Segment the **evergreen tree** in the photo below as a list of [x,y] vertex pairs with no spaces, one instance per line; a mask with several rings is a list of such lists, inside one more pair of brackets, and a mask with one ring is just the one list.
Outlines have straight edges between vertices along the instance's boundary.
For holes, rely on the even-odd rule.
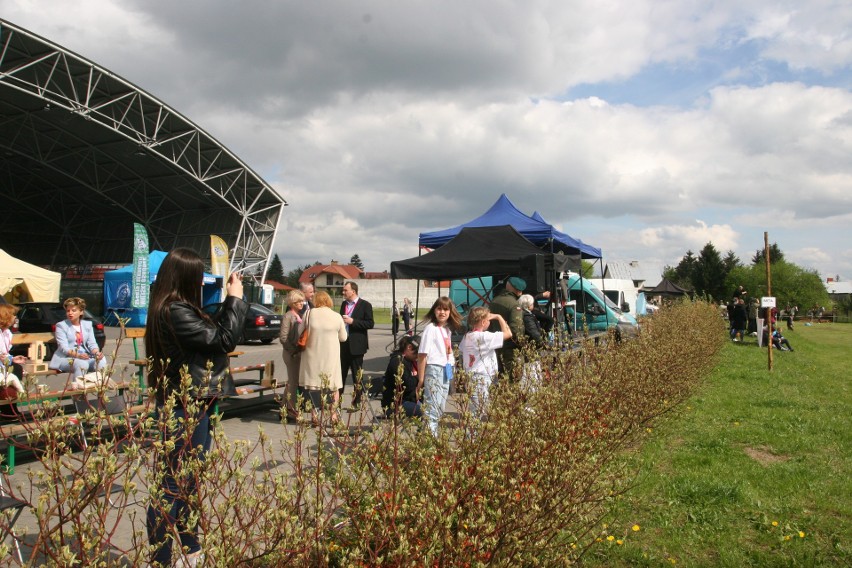
[[283,270],[283,266],[277,253],[275,253],[271,262],[267,270],[267,280],[269,280],[280,283],[283,283],[285,279],[284,271]]
[[666,266],[663,271],[663,277],[683,288],[688,289],[694,289],[693,281],[693,277],[697,263],[697,259],[692,251],[688,250],[686,254],[681,260],[676,267]]
[[692,277],[692,286],[696,293],[706,295],[718,300],[727,296],[725,292],[725,279],[727,272],[723,264],[720,254],[711,242],[708,242],[699,254],[698,258],[695,264]]
[[732,271],[736,267],[742,264],[740,260],[732,250],[729,250],[726,254],[726,256],[722,259],[722,263],[726,271],[726,275]]
[[[770,264],[773,264],[784,259],[784,255],[783,253],[776,243],[772,243],[769,248]],[[765,264],[765,249],[762,248],[757,250],[752,258],[752,263],[761,265]]]
[[362,272],[364,272],[364,267],[363,263],[358,254],[354,254],[351,258],[350,260],[350,264],[355,266]]

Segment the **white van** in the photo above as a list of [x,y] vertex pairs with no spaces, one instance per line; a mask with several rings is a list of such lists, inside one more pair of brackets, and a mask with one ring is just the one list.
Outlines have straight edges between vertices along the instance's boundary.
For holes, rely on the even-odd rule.
[[630,313],[636,316],[636,308],[638,296],[638,291],[631,279],[613,279],[591,278],[591,282],[599,289],[617,306],[625,313]]

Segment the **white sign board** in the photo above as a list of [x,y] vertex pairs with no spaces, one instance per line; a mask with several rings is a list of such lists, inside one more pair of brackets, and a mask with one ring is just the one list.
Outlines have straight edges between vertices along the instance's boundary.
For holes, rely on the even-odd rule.
[[776,298],[774,297],[761,297],[761,308],[775,308],[776,306]]

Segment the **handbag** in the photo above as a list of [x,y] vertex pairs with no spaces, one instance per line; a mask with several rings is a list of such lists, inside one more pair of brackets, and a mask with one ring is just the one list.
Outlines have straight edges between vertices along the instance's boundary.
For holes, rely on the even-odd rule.
[[304,320],[304,328],[301,332],[298,339],[297,344],[297,348],[301,351],[305,350],[309,337],[309,327],[308,323],[310,315],[310,309],[306,314]]

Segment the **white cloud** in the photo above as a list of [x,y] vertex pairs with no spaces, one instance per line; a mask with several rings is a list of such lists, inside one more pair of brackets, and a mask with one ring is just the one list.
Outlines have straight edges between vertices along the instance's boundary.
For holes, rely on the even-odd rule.
[[[416,255],[417,233],[456,225],[480,214],[504,191],[526,213],[536,210],[574,235],[618,258],[647,259],[667,265],[712,240],[719,251],[734,250],[743,257],[758,247],[764,229],[773,231],[807,265],[836,262],[852,267],[850,256],[841,252],[852,209],[852,99],[848,86],[852,8],[841,2],[818,1],[797,12],[790,3],[681,0],[618,3],[593,1],[467,2],[288,2],[243,4],[193,0],[169,3],[86,1],[77,3],[5,1],[3,16],[80,53],[147,89],[209,131],[281,191],[288,201],[277,246],[283,257],[307,262],[360,255],[369,270],[383,270],[391,260]],[[558,98],[577,84],[614,84],[638,76],[657,63],[675,75],[682,69],[692,82],[725,85],[702,91],[695,104],[678,107],[617,104],[595,96],[566,101]],[[774,64],[846,77],[839,88],[814,81],[783,82],[771,73]],[[765,58],[726,61],[726,55],[747,53],[750,45]],[[702,65],[717,66],[714,77],[691,77]],[[744,83],[759,72],[768,74],[764,84]],[[811,230],[814,225],[833,226],[833,236]],[[644,83],[662,92],[671,87],[651,79]]]

